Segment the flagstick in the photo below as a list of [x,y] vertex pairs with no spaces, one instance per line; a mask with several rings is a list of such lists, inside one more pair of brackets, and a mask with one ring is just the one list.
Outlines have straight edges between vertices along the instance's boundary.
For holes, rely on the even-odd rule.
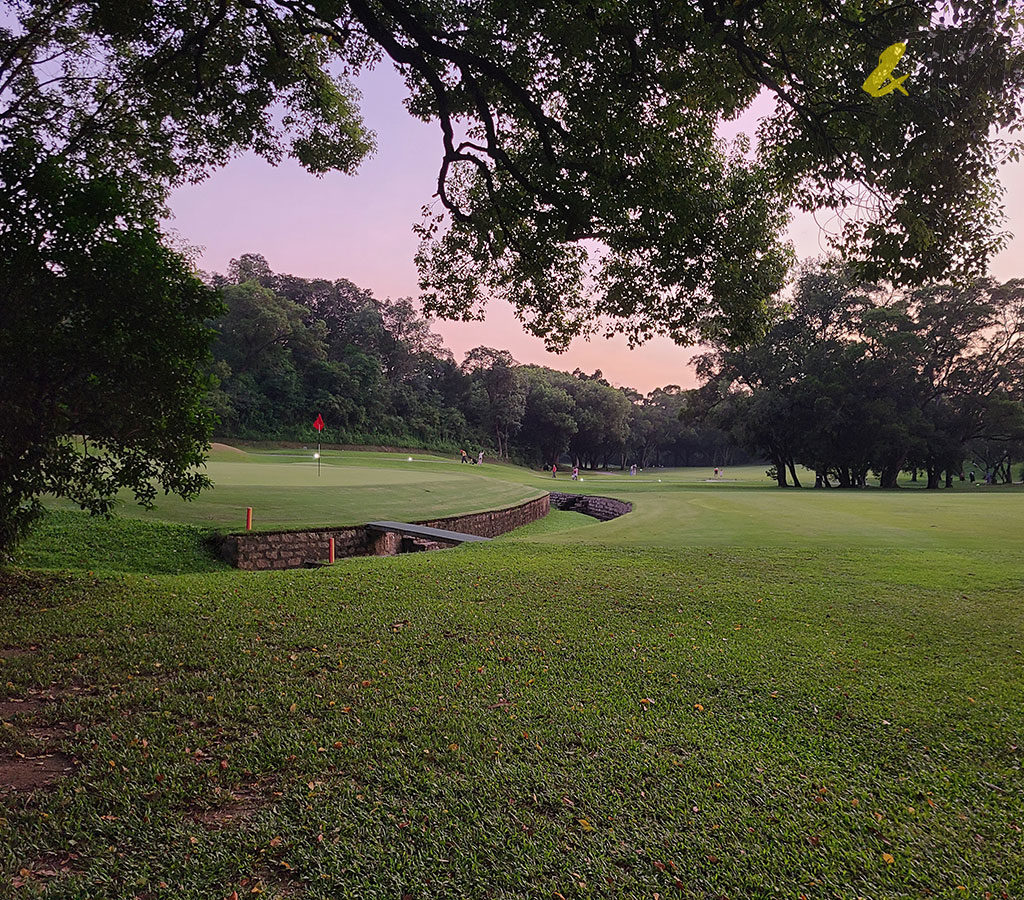
[[320,477],[321,455],[321,446],[318,440],[318,450],[317,454],[318,470],[318,477]]

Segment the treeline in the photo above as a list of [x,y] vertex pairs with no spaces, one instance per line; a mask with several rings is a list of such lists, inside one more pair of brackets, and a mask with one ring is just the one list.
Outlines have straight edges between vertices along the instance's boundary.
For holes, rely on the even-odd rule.
[[964,461],[971,461],[999,481],[1011,481],[1011,463],[1024,458],[1024,280],[1002,284],[986,279],[961,288],[938,284],[907,293],[855,282],[834,260],[807,267],[798,278],[792,302],[779,307],[776,323],[760,341],[741,349],[722,348],[698,358],[698,372],[706,383],[694,393],[687,414],[689,421],[719,428],[749,452],[769,459],[779,486],[799,485],[797,464],[815,471],[815,486],[861,487],[872,473],[883,487],[894,487],[900,471],[925,471],[929,489],[963,476]]
[[600,374],[566,373],[539,366],[517,364],[508,351],[479,346],[458,363],[410,300],[381,300],[346,280],[309,279],[273,272],[262,255],[247,254],[231,262],[227,273],[210,276],[209,281],[221,289],[227,312],[211,324],[215,330],[213,406],[221,421],[217,436],[230,439],[311,440],[311,420],[320,412],[327,424],[323,439],[336,443],[417,446],[448,450],[481,448],[493,456],[544,465],[568,455],[583,466],[735,465],[751,457],[717,427],[680,421],[688,394],[673,384],[644,395],[631,389],[612,387]]

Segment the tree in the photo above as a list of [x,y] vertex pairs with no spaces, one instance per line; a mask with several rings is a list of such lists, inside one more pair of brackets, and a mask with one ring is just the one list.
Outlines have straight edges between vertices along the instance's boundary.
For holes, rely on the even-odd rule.
[[[845,224],[835,240],[868,278],[887,276],[901,283],[982,273],[985,259],[1001,244],[996,167],[1013,154],[992,129],[1021,123],[1024,61],[1020,52],[1022,24],[1006,3],[976,0],[944,5],[941,18],[931,0],[865,5],[855,0],[808,4],[802,1],[597,4],[567,0],[526,8],[493,2],[352,3],[353,16],[409,74],[413,110],[425,118],[440,117],[445,151],[438,179],[439,211],[423,223],[419,262],[428,310],[458,317],[473,315],[488,296],[503,296],[517,308],[531,331],[561,349],[572,336],[594,330],[601,315],[636,342],[660,331],[681,342],[723,337],[735,343],[757,334],[789,263],[779,237],[790,201],[803,210],[826,208],[842,213]],[[908,42],[909,97],[874,98],[860,88],[883,49],[899,38]],[[753,156],[742,143],[729,150],[715,139],[715,125],[744,111],[761,92],[775,100]],[[455,122],[468,122],[466,139],[457,139]]]
[[220,389],[227,397],[230,413],[223,427],[239,436],[263,438],[279,433],[282,425],[291,425],[307,418],[314,407],[328,416],[334,428],[349,424],[354,410],[345,402],[351,380],[346,368],[327,361],[325,347],[326,329],[321,321],[306,322],[304,307],[276,294],[255,281],[248,281],[242,284],[228,285],[221,290],[227,306],[227,313],[214,323],[217,339],[214,349]]
[[[498,456],[508,458],[510,437],[521,428],[526,404],[526,378],[508,351],[501,351],[482,346],[470,350],[464,358],[461,368],[464,374],[473,374],[475,383],[483,390],[477,392],[477,409],[482,412],[495,438]],[[486,405],[481,403],[486,396]]]
[[16,153],[0,151],[0,179],[5,186],[16,182],[35,199],[30,206],[0,189],[0,421],[0,557],[7,554],[40,511],[43,493],[66,497],[97,514],[111,510],[120,488],[128,488],[140,503],[150,506],[159,489],[190,498],[209,482],[196,468],[203,460],[214,418],[201,399],[210,382],[206,372],[211,331],[202,324],[220,311],[216,295],[199,281],[182,258],[165,247],[155,221],[128,217],[132,207],[115,180],[80,179],[73,170],[52,161],[29,172],[11,171],[20,161]]
[[708,383],[694,395],[697,416],[729,430],[736,441],[769,456],[782,486],[786,485],[785,469],[796,481],[795,462],[815,470],[817,486],[828,486],[831,477],[842,487],[863,487],[870,470],[879,475],[881,487],[895,488],[900,470],[925,468],[930,489],[938,489],[943,470],[948,484],[960,469],[969,441],[988,438],[1011,445],[1017,439],[1024,366],[1024,283],[1013,281],[1001,286],[986,278],[965,286],[931,284],[907,293],[876,284],[858,284],[848,269],[830,260],[803,270],[791,303],[777,306],[777,320],[764,339],[740,349],[721,348],[698,359],[698,370]]
[[202,462],[213,419],[202,397],[211,384],[206,372],[212,334],[203,324],[219,312],[215,295],[195,277],[189,260],[170,249],[157,224],[169,187],[201,176],[245,147],[276,161],[287,149],[313,172],[352,168],[373,146],[354,109],[354,93],[324,71],[331,52],[296,28],[248,4],[137,4],[96,2],[18,3],[0,25],[0,366],[0,409],[6,421],[0,441],[0,554],[5,556],[39,510],[43,491],[68,497],[94,512],[108,512],[119,488],[128,488],[146,505],[160,488],[189,498],[208,482],[195,468]]
[[519,437],[534,462],[545,464],[557,459],[567,450],[570,440],[577,430],[574,401],[568,392],[558,384],[560,374],[539,366],[524,367],[524,373],[527,380],[527,391],[522,430]]
[[967,441],[991,438],[998,442],[1013,441],[1013,407],[1024,385],[1024,280],[1016,279],[1001,285],[990,279],[979,279],[964,288],[946,284],[929,285],[912,293],[907,300],[908,310],[915,319],[920,342],[917,366],[925,385],[923,411],[932,426],[921,458],[928,475],[928,488],[937,488],[941,471],[960,471]]
[[[160,203],[168,186],[203,177],[211,167],[222,165],[241,149],[251,148],[274,163],[288,152],[312,172],[352,171],[372,148],[372,138],[363,127],[356,106],[358,94],[343,75],[327,71],[337,52],[323,39],[312,39],[295,17],[284,15],[276,3],[199,2],[184,4],[140,4],[124,0],[80,0],[55,4],[38,0],[21,0],[0,29],[0,114],[6,146],[16,146],[21,136],[33,135],[38,144],[31,152],[56,157],[86,173],[116,162],[118,179],[131,182],[139,195]],[[360,59],[355,37],[345,49],[350,60]]]
[[[868,9],[858,0],[753,0],[666,4],[645,0],[613,5],[571,0],[524,7],[495,0],[349,0],[312,4],[280,0],[143,5],[97,0],[58,4],[24,0],[0,50],[0,85],[14,89],[5,120],[39,128],[47,141],[121,160],[148,185],[194,177],[246,146],[274,159],[289,151],[312,171],[352,170],[373,146],[359,118],[349,76],[387,56],[407,78],[410,112],[440,125],[441,151],[436,208],[427,209],[418,257],[428,314],[473,317],[487,296],[503,295],[519,309],[529,329],[560,348],[574,335],[596,329],[599,316],[637,342],[661,331],[683,342],[712,337],[750,338],[765,325],[766,305],[783,281],[791,256],[779,239],[788,207],[837,210],[846,218],[838,241],[867,274],[909,283],[982,273],[987,257],[1002,244],[996,166],[1020,148],[998,137],[1024,121],[1024,20],[1000,0],[960,0],[937,15],[933,0],[883,1]],[[899,38],[907,41],[908,96],[871,97],[860,85],[883,49]],[[742,142],[726,148],[714,135],[719,122],[744,112],[762,93],[774,101],[753,151]],[[44,86],[34,75],[35,64],[58,54],[65,73]]]
[[592,377],[566,379],[565,388],[574,400],[577,431],[570,439],[569,448],[576,461],[594,468],[621,454],[629,434],[629,418],[631,403],[620,391],[601,381],[599,372]]

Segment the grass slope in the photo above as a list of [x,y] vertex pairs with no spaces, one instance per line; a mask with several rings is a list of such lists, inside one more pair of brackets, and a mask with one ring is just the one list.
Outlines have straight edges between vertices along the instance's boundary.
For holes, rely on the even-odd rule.
[[211,531],[193,526],[143,521],[117,516],[109,518],[93,517],[84,512],[54,509],[48,511],[19,549],[16,560],[19,565],[36,569],[76,569],[103,572],[132,572],[154,574],[178,574],[225,570],[230,568],[215,556],[209,543]]
[[4,661],[4,680],[14,697],[54,685],[75,685],[76,693],[46,709],[45,720],[79,723],[60,746],[82,762],[76,775],[34,799],[10,799],[0,827],[0,869],[12,874],[32,859],[74,849],[74,874],[50,883],[48,897],[228,897],[232,892],[317,898],[574,897],[792,897],[1019,896],[1024,887],[1020,824],[1024,819],[1021,767],[1024,622],[1022,553],[904,551],[897,557],[782,549],[770,555],[739,550],[558,548],[522,541],[390,559],[356,559],[328,571],[88,579],[9,576],[0,617],[11,645],[39,645],[39,654]]
[[740,485],[614,485],[604,492],[634,502],[634,511],[599,528],[550,539],[556,542],[583,541],[614,545],[754,547],[813,547],[826,553],[830,548],[864,547],[881,552],[888,548],[974,549],[982,550],[1014,545],[1024,521],[1021,487],[990,492],[944,491],[834,491],[753,489]]
[[[0,572],[0,758],[59,751],[78,761],[76,772],[47,791],[0,798],[0,881],[53,898],[224,898],[238,896],[329,898],[761,898],[1024,897],[1024,705],[1024,557],[1019,489],[885,492],[779,492],[753,468],[709,484],[706,471],[661,471],[637,476],[585,474],[581,486],[559,477],[557,487],[629,498],[636,512],[607,524],[563,512],[490,543],[437,553],[346,560],[329,569],[261,574],[205,570],[201,556],[184,565],[202,530],[115,519],[86,554],[85,517],[52,518],[47,546],[27,547],[23,565],[89,565],[92,573]],[[333,465],[331,491],[378,488],[406,506],[437,480],[528,494],[552,486],[550,477],[506,466],[467,467],[368,455]],[[237,461],[229,487],[265,490],[308,475],[280,459]],[[54,697],[32,708],[11,700]],[[475,503],[453,489],[447,502]]]

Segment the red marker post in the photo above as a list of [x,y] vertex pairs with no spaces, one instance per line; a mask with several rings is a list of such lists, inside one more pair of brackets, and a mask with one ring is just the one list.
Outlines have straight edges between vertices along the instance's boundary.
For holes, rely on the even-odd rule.
[[[324,422],[319,412],[317,418],[313,426],[318,432],[318,437],[324,428]],[[318,463],[318,477],[320,476],[321,456],[321,445],[318,439],[317,461]]]
[[253,507],[247,507],[246,514],[246,530],[248,531],[252,529],[252,519]]
[[329,540],[329,547],[328,560],[330,564],[334,564],[335,560],[335,538],[331,537]]

